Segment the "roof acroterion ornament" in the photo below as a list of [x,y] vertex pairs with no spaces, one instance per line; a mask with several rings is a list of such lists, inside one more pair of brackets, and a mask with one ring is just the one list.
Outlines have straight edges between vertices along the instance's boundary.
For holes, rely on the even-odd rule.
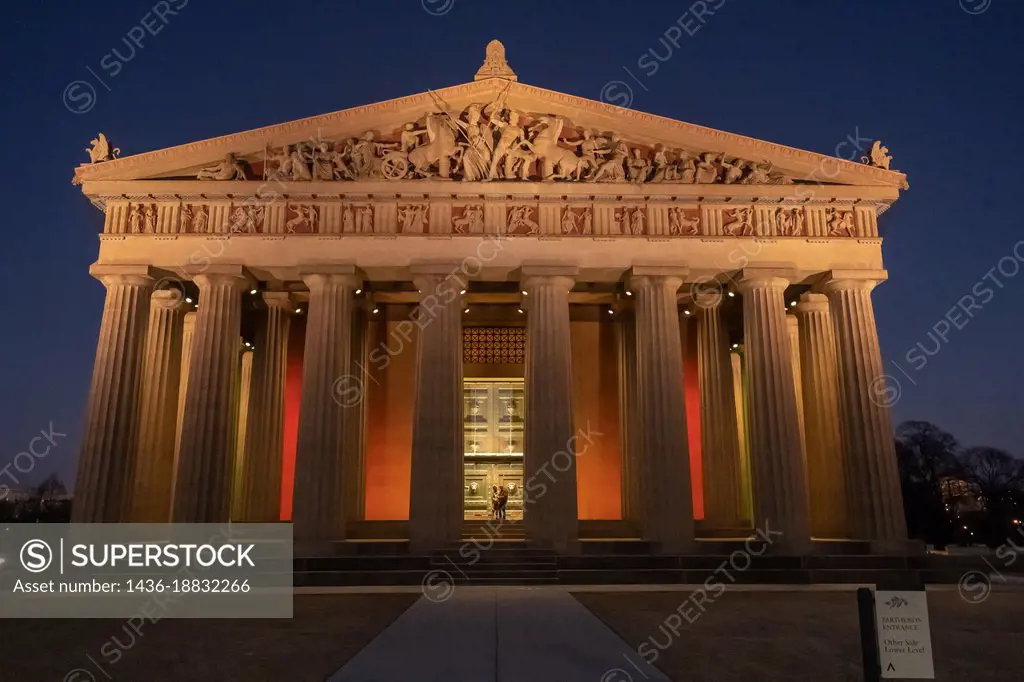
[[507,62],[505,52],[505,46],[498,40],[491,40],[486,47],[485,61],[475,75],[474,80],[481,80],[491,78],[500,78],[512,81],[517,81],[517,76]]

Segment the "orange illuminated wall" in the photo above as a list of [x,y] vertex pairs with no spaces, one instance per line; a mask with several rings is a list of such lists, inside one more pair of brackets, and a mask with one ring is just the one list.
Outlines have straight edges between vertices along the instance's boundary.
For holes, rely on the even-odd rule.
[[306,317],[294,316],[291,322],[288,343],[288,351],[285,390],[281,502],[281,520],[291,520],[299,414],[301,400],[303,359],[306,324]]
[[681,326],[681,331],[687,336],[683,341],[684,355],[683,376],[687,429],[694,519],[704,519],[704,507],[702,479],[701,416],[697,345],[697,320],[691,320]]
[[577,443],[578,515],[580,519],[618,520],[622,518],[621,479],[621,452],[620,447],[618,393],[618,357],[613,323],[596,321],[573,321],[571,325],[574,418],[577,435],[590,433],[591,443],[581,437]]
[[365,520],[408,520],[409,511],[413,412],[415,397],[416,333],[412,333],[408,339],[398,332],[397,317],[394,321],[371,320],[368,325],[368,355],[365,368],[368,375],[365,388],[367,414],[365,438]]

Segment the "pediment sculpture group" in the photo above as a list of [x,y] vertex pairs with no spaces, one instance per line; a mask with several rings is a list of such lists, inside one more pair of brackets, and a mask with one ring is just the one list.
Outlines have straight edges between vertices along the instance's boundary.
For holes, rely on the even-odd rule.
[[[263,178],[284,181],[390,180],[438,178],[466,181],[562,181],[624,183],[735,184],[789,184],[793,181],[774,169],[772,165],[730,157],[723,153],[706,152],[694,154],[681,149],[667,150],[663,145],[643,146],[627,142],[614,133],[600,133],[585,128],[569,131],[565,117],[543,114],[523,114],[504,105],[500,98],[489,105],[472,104],[462,113],[441,112],[428,114],[420,123],[406,123],[393,141],[380,140],[374,130],[342,141],[315,139],[266,151]],[[197,180],[253,180],[247,164],[231,153],[222,162],[199,171]]]

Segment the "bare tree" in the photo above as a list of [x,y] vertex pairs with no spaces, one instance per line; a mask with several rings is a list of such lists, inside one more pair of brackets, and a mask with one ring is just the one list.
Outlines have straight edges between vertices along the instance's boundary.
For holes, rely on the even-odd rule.
[[56,473],[50,473],[35,489],[36,496],[41,500],[52,500],[53,496],[66,494],[66,488],[62,481]]
[[968,449],[962,457],[964,477],[967,482],[977,489],[983,499],[988,525],[986,534],[989,544],[998,545],[1005,541],[1011,529],[1010,512],[1013,496],[1021,490],[1024,483],[1024,461],[1016,458],[1007,452],[996,448],[982,446]]
[[908,421],[901,424],[896,431],[895,444],[908,529],[913,535],[942,549],[952,539],[953,529],[950,516],[946,509],[942,494],[941,483],[944,478],[959,474],[960,466],[956,456],[960,448],[958,441],[950,434],[929,422],[921,421]]

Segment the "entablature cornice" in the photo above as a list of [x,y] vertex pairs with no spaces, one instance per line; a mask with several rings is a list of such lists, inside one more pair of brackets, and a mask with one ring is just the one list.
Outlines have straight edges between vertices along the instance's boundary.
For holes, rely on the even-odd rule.
[[161,181],[96,181],[83,183],[82,191],[102,208],[109,201],[118,199],[167,201],[175,199],[244,200],[252,202],[269,202],[283,199],[319,199],[326,200],[350,198],[398,199],[411,198],[495,201],[514,199],[554,200],[560,197],[611,201],[646,198],[673,201],[713,200],[726,201],[779,201],[789,203],[826,203],[839,200],[871,202],[888,206],[898,198],[899,191],[896,187],[836,185],[821,183],[782,185],[661,185],[561,183],[556,184],[522,182],[510,183],[430,181],[418,181],[415,187],[396,187],[394,182],[380,181],[351,182],[342,184],[333,182],[274,182],[247,181],[221,182],[160,180]]

